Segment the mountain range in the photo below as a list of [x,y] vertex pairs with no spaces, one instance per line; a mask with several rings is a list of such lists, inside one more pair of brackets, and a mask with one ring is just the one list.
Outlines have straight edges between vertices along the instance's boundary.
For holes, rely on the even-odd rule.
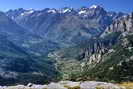
[[[30,82],[37,83],[41,83],[53,81],[64,80],[71,80],[75,81],[82,80],[90,80],[113,81],[125,81],[132,80],[132,66],[130,66],[132,63],[132,43],[133,21],[133,13],[130,14],[119,12],[106,11],[102,6],[94,5],[90,7],[84,7],[77,9],[67,7],[60,9],[56,9],[46,8],[42,10],[38,10],[30,9],[26,10],[21,8],[14,10],[10,10],[6,12],[0,12],[0,64],[1,62],[0,69],[0,83],[4,85],[16,84],[18,83],[22,84],[26,84]],[[128,73],[124,73],[125,70]]]

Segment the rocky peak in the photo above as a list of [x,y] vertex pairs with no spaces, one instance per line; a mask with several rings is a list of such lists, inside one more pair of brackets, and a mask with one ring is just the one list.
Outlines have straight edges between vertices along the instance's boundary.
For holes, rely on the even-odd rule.
[[55,9],[50,9],[46,12],[50,13],[54,13],[52,14],[57,13],[57,10]]
[[91,9],[95,9],[99,6],[96,5],[93,5],[89,8]]
[[90,9],[103,9],[103,7],[99,5],[93,5],[88,8]]
[[35,10],[31,8],[29,9],[28,9],[18,8],[20,9],[10,10],[7,12],[6,11],[6,15],[12,19],[12,20],[16,21],[17,19],[21,19],[19,18],[25,17],[35,12]]
[[128,33],[128,34],[133,32],[133,13],[132,13],[128,15],[125,15],[121,17],[116,20],[108,27],[107,27],[105,31],[102,35],[103,38],[104,36],[110,34],[114,32],[119,32],[125,34],[123,33]]
[[102,7],[98,5],[94,5],[90,6],[88,9],[88,7],[84,7],[80,8],[81,9],[77,12],[80,14],[84,14],[93,15],[97,15],[95,14],[99,15],[97,14],[102,14],[106,12],[103,7]]
[[59,13],[64,13],[62,14],[66,13],[69,13],[73,11],[73,8],[67,7],[65,7],[61,9],[60,8]]

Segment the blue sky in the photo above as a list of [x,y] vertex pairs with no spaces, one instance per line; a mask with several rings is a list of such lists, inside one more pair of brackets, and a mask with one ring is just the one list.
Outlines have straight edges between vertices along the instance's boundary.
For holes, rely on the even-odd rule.
[[9,9],[24,8],[29,9],[27,8],[42,9],[47,7],[52,8],[61,8],[65,7],[70,6],[70,7],[79,8],[83,6],[87,6],[88,7],[94,4],[103,6],[105,8],[110,11],[116,11],[129,12],[133,11],[133,0],[0,0],[0,9],[1,11],[5,11]]

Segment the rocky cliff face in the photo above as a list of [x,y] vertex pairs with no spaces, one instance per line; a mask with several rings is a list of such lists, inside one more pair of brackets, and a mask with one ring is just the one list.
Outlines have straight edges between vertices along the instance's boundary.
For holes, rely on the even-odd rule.
[[116,20],[108,27],[107,28],[103,34],[102,36],[104,36],[110,34],[114,32],[120,32],[124,34],[122,35],[126,34],[124,35],[132,33],[133,29],[133,13],[129,14],[131,15],[124,16]]
[[[133,29],[132,29],[133,24],[132,20],[133,22],[132,14],[125,16],[117,20],[105,30],[106,35],[102,35],[103,37],[107,37],[107,35],[116,34],[114,33],[119,33],[118,37],[114,38],[117,39],[118,39],[115,45],[114,45],[103,55],[102,56],[102,61],[100,63],[96,64],[96,66],[88,71],[89,73],[90,71],[89,75],[99,79],[103,79],[105,81],[109,80],[116,81],[132,81],[132,63],[132,33]],[[98,59],[97,61],[99,61]],[[127,72],[124,72],[125,71]]]
[[[122,38],[132,34],[133,28],[133,17],[132,12],[131,14],[121,17],[118,19],[117,19],[108,27],[106,29],[101,36],[101,39],[104,41],[100,43],[102,44],[107,42],[109,44],[106,44],[107,46],[104,45],[102,48],[98,49],[96,48],[99,52],[97,53],[100,53],[100,54],[94,55],[91,57],[90,58],[90,59],[94,58],[94,61],[96,56],[98,59],[101,59],[102,54],[101,53],[102,52],[103,54],[107,52],[110,52],[112,50],[113,52],[112,48],[110,51],[110,48],[115,44],[119,43],[121,38],[122,39],[124,39],[123,40],[122,44],[128,46],[129,46],[128,42],[129,43],[128,41],[129,40]],[[106,51],[102,51],[104,50],[106,49]],[[98,60],[97,60],[98,62],[100,61]]]

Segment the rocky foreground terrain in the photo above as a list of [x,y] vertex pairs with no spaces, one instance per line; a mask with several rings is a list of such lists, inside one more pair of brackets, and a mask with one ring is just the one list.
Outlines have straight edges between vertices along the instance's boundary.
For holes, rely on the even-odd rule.
[[[26,86],[22,85],[12,86],[0,86],[0,89],[128,89],[126,87],[117,85],[111,83],[101,82],[91,81],[79,82],[65,81],[61,81],[57,83],[51,83],[47,85],[37,85],[30,83]],[[133,87],[131,88],[129,89],[133,89]]]

